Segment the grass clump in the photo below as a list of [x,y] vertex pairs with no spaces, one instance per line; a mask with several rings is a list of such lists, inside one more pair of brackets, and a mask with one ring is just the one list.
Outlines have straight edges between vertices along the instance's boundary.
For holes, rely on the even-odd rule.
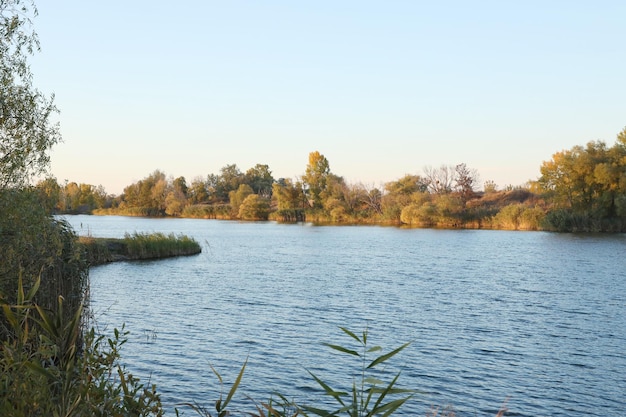
[[126,255],[131,259],[149,259],[198,254],[201,252],[201,248],[197,241],[187,236],[181,235],[157,233],[148,234],[135,232],[132,235],[127,233],[123,241],[126,247]]
[[194,239],[183,235],[156,233],[149,234],[143,233],[135,233],[131,235],[127,233],[123,239],[109,238],[79,237],[79,243],[83,246],[87,263],[93,266],[115,261],[156,259],[180,256],[188,256],[197,254],[201,252],[201,247]]

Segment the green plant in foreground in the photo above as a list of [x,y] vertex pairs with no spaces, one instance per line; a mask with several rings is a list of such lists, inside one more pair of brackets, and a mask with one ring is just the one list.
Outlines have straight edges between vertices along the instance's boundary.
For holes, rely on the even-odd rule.
[[0,415],[9,417],[36,416],[74,417],[79,416],[163,416],[163,411],[155,386],[145,386],[120,364],[120,348],[126,341],[126,333],[115,330],[113,339],[97,335],[93,329],[82,335],[81,320],[82,306],[68,316],[64,311],[65,307],[63,297],[59,297],[56,310],[47,310],[32,302],[39,288],[40,280],[35,280],[35,285],[25,294],[21,276],[18,281],[18,292],[15,304],[0,302],[4,318],[9,328],[8,337],[0,342]]
[[[346,328],[340,327],[342,331],[358,342],[361,352],[342,346],[324,343],[325,345],[335,350],[358,358],[360,379],[352,382],[352,388],[347,391],[339,391],[334,389],[315,374],[308,372],[323,390],[325,395],[329,396],[338,404],[338,408],[331,410],[305,405],[299,405],[290,401],[282,394],[276,394],[279,399],[255,404],[256,412],[243,413],[253,417],[281,417],[302,415],[335,416],[345,415],[351,417],[389,416],[394,413],[413,396],[415,391],[396,387],[400,373],[395,374],[391,381],[386,383],[376,377],[381,372],[376,368],[387,361],[406,348],[411,343],[406,343],[387,353],[382,354],[369,362],[368,354],[382,351],[381,346],[368,346],[368,330],[363,331],[361,338]],[[226,417],[232,413],[226,409],[231,401],[240,384],[247,362],[242,367],[236,380],[229,391],[224,402],[221,395],[215,405],[216,415],[211,414],[210,410],[195,403],[183,403],[202,417]],[[223,379],[215,369],[211,368],[223,387]]]
[[399,371],[388,384],[384,382],[375,376],[374,368],[384,363],[407,347],[411,343],[406,343],[388,353],[382,354],[368,363],[368,354],[383,351],[380,346],[369,347],[368,342],[368,330],[364,330],[361,337],[343,327],[339,328],[359,344],[360,351],[337,345],[329,344],[325,345],[339,352],[354,356],[360,360],[360,379],[353,381],[351,389],[344,391],[336,390],[310,371],[309,373],[324,391],[325,395],[329,396],[338,404],[338,408],[330,411],[319,408],[308,406],[302,407],[305,412],[321,416],[335,416],[344,415],[352,417],[389,416],[395,412],[413,396],[414,390],[397,388],[396,384],[400,375]]
[[[215,403],[216,417],[225,417],[231,413],[225,410],[228,405],[237,391],[241,382],[241,378],[243,378],[243,372],[246,368],[248,361],[246,360],[240,370],[237,378],[228,392],[224,401],[222,401],[222,393],[220,390],[220,397]],[[181,405],[185,405],[189,407],[199,415],[207,417],[211,417],[212,415],[210,411],[206,408],[201,406],[197,403],[184,403]],[[209,365],[220,383],[220,387],[223,388],[224,384],[222,377],[212,365]],[[178,415],[178,410],[176,410],[176,415]]]

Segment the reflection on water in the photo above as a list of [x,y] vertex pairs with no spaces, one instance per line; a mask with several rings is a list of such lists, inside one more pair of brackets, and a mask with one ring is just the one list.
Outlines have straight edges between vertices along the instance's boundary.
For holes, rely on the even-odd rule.
[[[122,237],[125,232],[171,232],[191,235],[203,245],[203,253],[195,257],[132,263],[117,263],[91,269],[92,308],[101,327],[118,327],[125,323],[131,338],[122,355],[132,372],[157,384],[168,407],[186,400],[208,405],[218,397],[219,387],[208,365],[214,365],[228,382],[234,380],[243,362],[249,357],[241,392],[257,400],[266,400],[274,390],[301,401],[317,398],[307,368],[340,387],[351,387],[354,365],[322,346],[321,342],[349,343],[337,328],[342,325],[359,332],[367,326],[371,341],[390,349],[410,340],[413,344],[392,362],[402,371],[401,384],[421,391],[402,414],[423,415],[431,404],[453,404],[459,415],[493,415],[507,396],[511,416],[601,416],[626,410],[626,357],[626,239],[624,235],[568,235],[532,232],[422,230],[375,227],[325,227],[198,220],[71,216],[67,218],[80,232],[100,236]],[[253,407],[242,397],[249,411]]]

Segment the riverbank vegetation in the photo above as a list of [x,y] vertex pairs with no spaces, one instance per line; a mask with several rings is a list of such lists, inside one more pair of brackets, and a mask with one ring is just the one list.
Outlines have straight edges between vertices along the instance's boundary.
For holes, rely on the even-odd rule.
[[[193,181],[189,187],[184,178],[169,179],[159,171],[126,188],[122,196],[108,196],[102,187],[71,183],[60,185],[51,176],[31,188],[33,179],[47,172],[50,148],[60,140],[53,97],[47,97],[34,88],[27,57],[40,46],[31,25],[37,10],[29,0],[0,0],[0,237],[0,416],[163,416],[163,406],[154,385],[139,381],[122,363],[119,353],[128,333],[114,329],[110,338],[100,333],[90,320],[88,273],[93,260],[86,257],[85,244],[99,258],[118,251],[135,258],[196,250],[196,243],[180,237],[144,235],[132,235],[120,241],[79,240],[67,222],[52,217],[53,212],[95,212],[150,216],[184,216],[254,220],[357,222],[383,222],[460,227],[483,227],[488,219],[520,228],[535,228],[543,215],[562,229],[611,226],[615,230],[623,228],[625,179],[624,174],[626,135],[620,136],[617,146],[610,149],[600,143],[561,154],[541,169],[543,181],[537,181],[538,192],[514,188],[498,191],[494,183],[479,192],[475,173],[463,164],[426,170],[423,176],[410,174],[381,188],[348,185],[342,178],[331,173],[327,159],[317,152],[311,153],[305,173],[299,180],[273,179],[267,165],[258,165],[243,174],[234,164],[222,168],[220,174]],[[336,391],[316,375],[311,375],[326,395],[339,404],[333,415],[389,415],[403,405],[412,392],[395,388],[399,373],[386,384],[365,376],[365,371],[389,360],[406,345],[376,358],[360,372],[365,378],[343,391]],[[301,408],[287,402],[282,410],[269,400],[245,415],[267,416],[329,414],[317,407]],[[328,345],[334,350],[358,357],[381,349],[367,346],[367,332],[361,337],[344,330],[364,350]],[[214,407],[220,417],[228,415],[226,408],[243,375],[244,366],[224,401],[220,397]],[[206,409],[192,408],[202,414]]]
[[274,178],[268,165],[258,164],[244,172],[234,164],[224,166],[219,173],[196,178],[189,184],[184,177],[171,178],[158,169],[141,180],[126,187],[120,196],[107,195],[103,187],[72,183],[58,184],[55,178],[48,178],[38,183],[37,188],[45,196],[46,204],[57,213],[73,213],[112,214],[134,216],[164,216],[213,219],[272,220],[283,222],[297,222],[304,221],[335,224],[390,224],[420,227],[508,229],[513,230],[596,231],[626,232],[626,128],[618,134],[616,143],[610,147],[604,141],[594,141],[555,153],[550,160],[542,163],[538,179],[519,186],[507,186],[501,189],[492,181],[484,181],[481,188],[479,172],[463,164],[424,168],[421,174],[409,174],[378,187],[349,183],[331,171],[329,161],[317,151],[311,152],[304,173],[295,179]]
[[82,236],[78,238],[80,244],[84,246],[86,260],[90,266],[116,261],[127,260],[136,260],[159,259],[180,256],[194,255],[201,252],[201,247],[193,238],[183,235],[156,233],[147,234],[143,233],[127,234],[122,239],[112,238],[100,238],[89,236]]

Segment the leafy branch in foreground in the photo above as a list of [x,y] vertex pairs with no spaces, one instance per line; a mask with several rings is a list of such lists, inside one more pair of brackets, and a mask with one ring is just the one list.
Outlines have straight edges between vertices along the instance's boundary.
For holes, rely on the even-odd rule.
[[346,415],[352,417],[389,416],[395,412],[413,396],[414,390],[398,388],[396,384],[400,376],[400,371],[387,384],[375,376],[381,372],[374,372],[374,368],[384,363],[406,348],[411,343],[406,343],[391,351],[380,355],[368,363],[368,354],[383,351],[380,346],[369,347],[368,342],[368,330],[364,330],[361,337],[343,327],[339,328],[358,343],[360,352],[341,345],[324,344],[334,350],[360,359],[360,380],[353,381],[351,389],[347,390],[336,390],[310,371],[309,373],[323,390],[325,394],[338,404],[338,408],[330,411],[315,407],[307,406],[301,406],[305,412],[321,416],[331,416]]

